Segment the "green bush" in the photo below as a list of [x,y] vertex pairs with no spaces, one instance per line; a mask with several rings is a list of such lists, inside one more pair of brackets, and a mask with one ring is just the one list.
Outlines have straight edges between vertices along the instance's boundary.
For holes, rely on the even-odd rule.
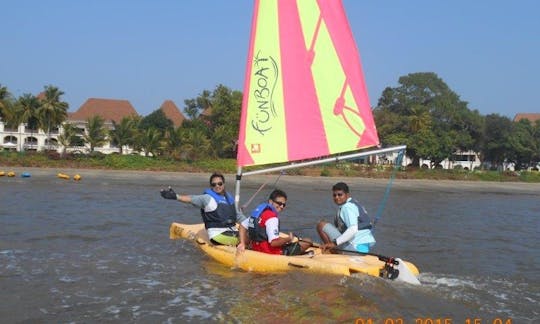
[[[180,161],[165,157],[147,157],[135,154],[129,155],[111,154],[107,155],[99,153],[87,154],[67,154],[60,156],[52,152],[14,152],[0,151],[0,165],[4,167],[11,167],[15,166],[28,167],[77,168],[91,168],[129,170],[144,170],[182,172],[208,172],[236,173],[237,168],[235,159],[210,159],[191,161]],[[430,169],[425,169],[409,167],[400,169],[396,176],[401,179],[456,180],[489,181],[515,181],[540,183],[540,172],[536,171],[529,172],[525,171],[518,172],[510,171],[481,171]],[[393,168],[390,166],[337,163],[332,162],[316,166],[288,169],[285,174],[292,175],[323,176],[345,176],[381,178],[389,178],[392,174]],[[278,166],[281,164],[274,165],[256,166],[245,168],[243,172]]]
[[192,164],[202,171],[207,172],[235,173],[237,168],[236,165],[236,160],[232,159],[211,159],[209,160],[200,160],[192,162]]
[[520,181],[527,182],[533,182],[535,183],[540,182],[540,172],[536,171],[524,171],[520,173],[519,177]]

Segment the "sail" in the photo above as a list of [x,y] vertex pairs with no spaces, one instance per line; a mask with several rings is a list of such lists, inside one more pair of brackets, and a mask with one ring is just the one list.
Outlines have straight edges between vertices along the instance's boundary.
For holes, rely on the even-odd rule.
[[255,0],[246,72],[238,146],[238,167],[309,159],[378,145],[379,141],[370,106],[359,55],[341,0]]

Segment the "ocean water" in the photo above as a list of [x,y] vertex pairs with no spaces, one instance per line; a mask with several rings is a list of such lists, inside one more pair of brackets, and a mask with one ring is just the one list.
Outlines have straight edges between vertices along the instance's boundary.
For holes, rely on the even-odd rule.
[[[30,178],[0,178],[0,318],[2,323],[98,323],[107,322],[168,323],[202,322],[319,323],[538,323],[540,319],[540,255],[538,251],[540,203],[540,185],[454,182],[395,181],[387,201],[383,204],[387,181],[353,178],[341,179],[280,176],[259,176],[243,180],[242,200],[247,201],[262,184],[267,184],[253,200],[250,207],[263,200],[275,186],[285,190],[289,196],[287,207],[281,218],[282,229],[316,239],[315,224],[322,218],[331,219],[335,211],[329,190],[333,183],[342,180],[350,184],[353,196],[361,202],[373,217],[384,204],[375,232],[377,243],[374,252],[411,261],[421,270],[421,287],[359,275],[354,277],[314,275],[296,271],[285,274],[263,275],[225,267],[211,260],[189,241],[168,239],[169,224],[174,221],[190,223],[200,222],[199,211],[193,207],[160,198],[159,189],[170,185],[179,193],[201,193],[209,175],[141,172],[79,171],[84,178],[78,182],[56,178],[57,170],[35,170]],[[228,176],[228,190],[233,191],[232,176]]]

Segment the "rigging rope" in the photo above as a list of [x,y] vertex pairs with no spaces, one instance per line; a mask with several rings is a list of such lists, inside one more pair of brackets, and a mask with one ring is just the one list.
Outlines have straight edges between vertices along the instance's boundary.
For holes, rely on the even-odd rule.
[[[241,206],[241,209],[244,210],[252,201],[256,196],[265,186],[268,182],[268,180],[262,184],[256,192],[252,195],[248,201]],[[280,171],[280,173],[273,185],[273,189],[276,189],[276,185],[280,178],[284,173],[284,171]]]
[[376,215],[373,221],[373,230],[379,219],[381,218],[383,210],[386,204],[390,191],[393,181],[396,175],[398,169],[401,167],[404,154],[404,150],[400,150],[402,151],[399,151],[394,164],[394,168],[391,175],[389,182],[386,188],[385,193],[377,211]]

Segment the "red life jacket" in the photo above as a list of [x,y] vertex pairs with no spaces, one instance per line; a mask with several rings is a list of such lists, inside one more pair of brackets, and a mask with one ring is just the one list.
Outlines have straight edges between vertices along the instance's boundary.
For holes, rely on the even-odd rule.
[[[252,250],[265,253],[272,254],[277,254],[282,255],[282,247],[272,247],[268,241],[268,239],[265,240],[257,241],[251,241]],[[257,219],[255,219],[260,230],[266,231],[266,221],[274,217],[279,216],[274,211],[270,209],[265,209],[260,215]]]

